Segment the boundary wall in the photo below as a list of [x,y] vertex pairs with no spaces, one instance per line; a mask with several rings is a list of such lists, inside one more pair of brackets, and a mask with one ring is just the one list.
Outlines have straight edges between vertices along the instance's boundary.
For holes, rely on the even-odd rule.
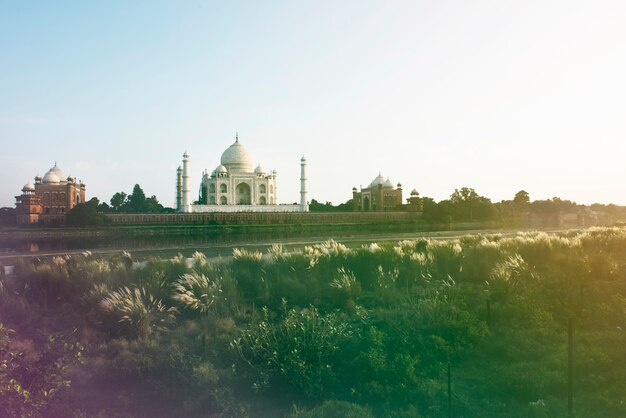
[[132,214],[106,214],[112,225],[242,225],[269,225],[292,224],[364,224],[394,222],[410,222],[419,219],[419,214],[414,212],[339,212],[335,213],[329,212],[282,212],[278,213],[266,212],[248,212],[226,213],[211,212],[207,213],[168,213]]

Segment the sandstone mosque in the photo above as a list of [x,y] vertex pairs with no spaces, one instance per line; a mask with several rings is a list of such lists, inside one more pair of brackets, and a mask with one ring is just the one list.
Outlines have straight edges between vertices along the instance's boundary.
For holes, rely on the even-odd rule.
[[29,225],[42,223],[48,225],[61,225],[65,223],[65,217],[68,211],[78,204],[85,202],[86,190],[85,184],[71,176],[66,176],[56,163],[42,176],[36,175],[34,184],[28,183],[22,187],[22,195],[16,196],[16,213],[18,225]]
[[267,172],[259,165],[253,169],[253,160],[247,149],[239,141],[237,134],[235,142],[222,153],[220,163],[210,174],[206,169],[202,174],[199,190],[199,197],[196,203],[192,203],[190,187],[190,157],[187,152],[183,155],[182,166],[178,167],[176,174],[176,209],[183,213],[234,212],[308,212],[308,204],[306,200],[306,160],[303,156],[300,161],[301,171],[301,177],[300,204],[285,205],[277,203],[277,174],[275,170]]

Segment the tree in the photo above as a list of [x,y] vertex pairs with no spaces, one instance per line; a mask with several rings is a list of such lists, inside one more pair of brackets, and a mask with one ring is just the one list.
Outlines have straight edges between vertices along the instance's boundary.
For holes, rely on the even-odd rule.
[[164,207],[158,201],[155,195],[153,195],[145,200],[145,211],[147,212],[154,213],[158,213],[163,211]]
[[146,199],[145,194],[139,184],[135,184],[132,194],[128,198],[128,204],[130,212],[142,212],[146,211]]
[[1,208],[0,209],[0,227],[5,226],[15,226],[16,222],[16,219],[15,208],[7,207],[3,207]]
[[98,205],[98,209],[97,207],[99,213],[108,213],[112,212],[112,209],[106,202],[102,202]]
[[464,187],[460,189],[457,189],[451,194],[450,199],[455,220],[467,220],[472,221],[474,217],[473,214],[474,207],[478,199],[479,195],[471,188]]
[[530,206],[530,201],[528,192],[521,190],[515,194],[513,201],[513,205],[516,212],[527,212]]
[[99,200],[95,197],[84,203],[78,204],[69,211],[66,216],[66,224],[69,226],[77,226],[81,227],[88,226],[96,226],[105,224],[109,221],[103,214],[98,212]]
[[452,211],[452,215],[455,221],[463,221],[488,220],[493,217],[494,209],[490,199],[479,195],[475,190],[471,188],[464,187],[460,189],[455,189],[450,198],[451,207]]
[[352,199],[350,199],[344,203],[334,206],[331,202],[327,201],[326,203],[320,203],[315,199],[311,199],[309,206],[309,210],[312,212],[351,212],[353,207],[352,203]]
[[118,192],[114,194],[110,200],[111,206],[112,207],[114,211],[118,212],[122,211],[123,206],[125,205],[127,196],[126,193],[122,192]]

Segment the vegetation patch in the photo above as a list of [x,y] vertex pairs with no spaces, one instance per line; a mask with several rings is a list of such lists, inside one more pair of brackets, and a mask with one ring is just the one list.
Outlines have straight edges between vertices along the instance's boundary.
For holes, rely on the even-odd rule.
[[422,239],[369,244],[351,248],[331,240],[290,251],[277,244],[264,253],[235,248],[232,259],[214,264],[198,251],[192,257],[154,258],[138,264],[130,253],[121,253],[104,260],[88,254],[18,262],[11,276],[0,275],[0,400],[5,416],[103,416],[124,417],[213,416],[324,417],[347,416],[422,417],[459,416],[555,417],[568,415],[568,324],[574,326],[572,382],[575,417],[626,416],[626,366],[626,230],[619,228],[596,228],[559,234],[531,232],[508,236],[475,234],[447,240]]

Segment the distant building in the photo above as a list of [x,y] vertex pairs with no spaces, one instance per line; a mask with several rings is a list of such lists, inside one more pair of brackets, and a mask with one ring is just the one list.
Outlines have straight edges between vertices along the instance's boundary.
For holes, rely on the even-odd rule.
[[220,163],[210,174],[207,170],[203,171],[199,189],[199,195],[197,203],[192,203],[189,183],[190,179],[189,168],[190,157],[186,152],[183,156],[183,165],[178,167],[176,175],[176,206],[178,211],[186,213],[219,212],[308,212],[308,205],[306,199],[306,161],[303,156],[300,162],[301,168],[301,180],[300,205],[277,205],[276,170],[267,172],[259,165],[253,169],[253,160],[246,148],[240,143],[236,135],[236,141],[222,153]]
[[67,212],[79,203],[85,203],[86,186],[81,182],[77,182],[74,177],[66,176],[56,163],[43,177],[36,176],[34,184],[28,183],[22,189],[22,194],[16,197],[16,216],[18,225],[44,224],[49,225],[61,225],[65,223],[65,216]]
[[417,190],[413,189],[410,194],[410,197],[406,199],[406,204],[403,205],[402,198],[402,187],[400,183],[394,186],[390,179],[383,176],[380,174],[365,188],[361,188],[360,192],[355,186],[353,189],[353,211],[360,212],[390,212],[405,211],[414,212],[421,216],[423,209],[423,202]]
[[356,188],[353,188],[353,211],[369,211],[378,212],[387,211],[392,211],[397,210],[402,204],[402,188],[400,182],[395,187],[389,178],[385,178],[380,174],[365,188],[361,188],[360,192]]

